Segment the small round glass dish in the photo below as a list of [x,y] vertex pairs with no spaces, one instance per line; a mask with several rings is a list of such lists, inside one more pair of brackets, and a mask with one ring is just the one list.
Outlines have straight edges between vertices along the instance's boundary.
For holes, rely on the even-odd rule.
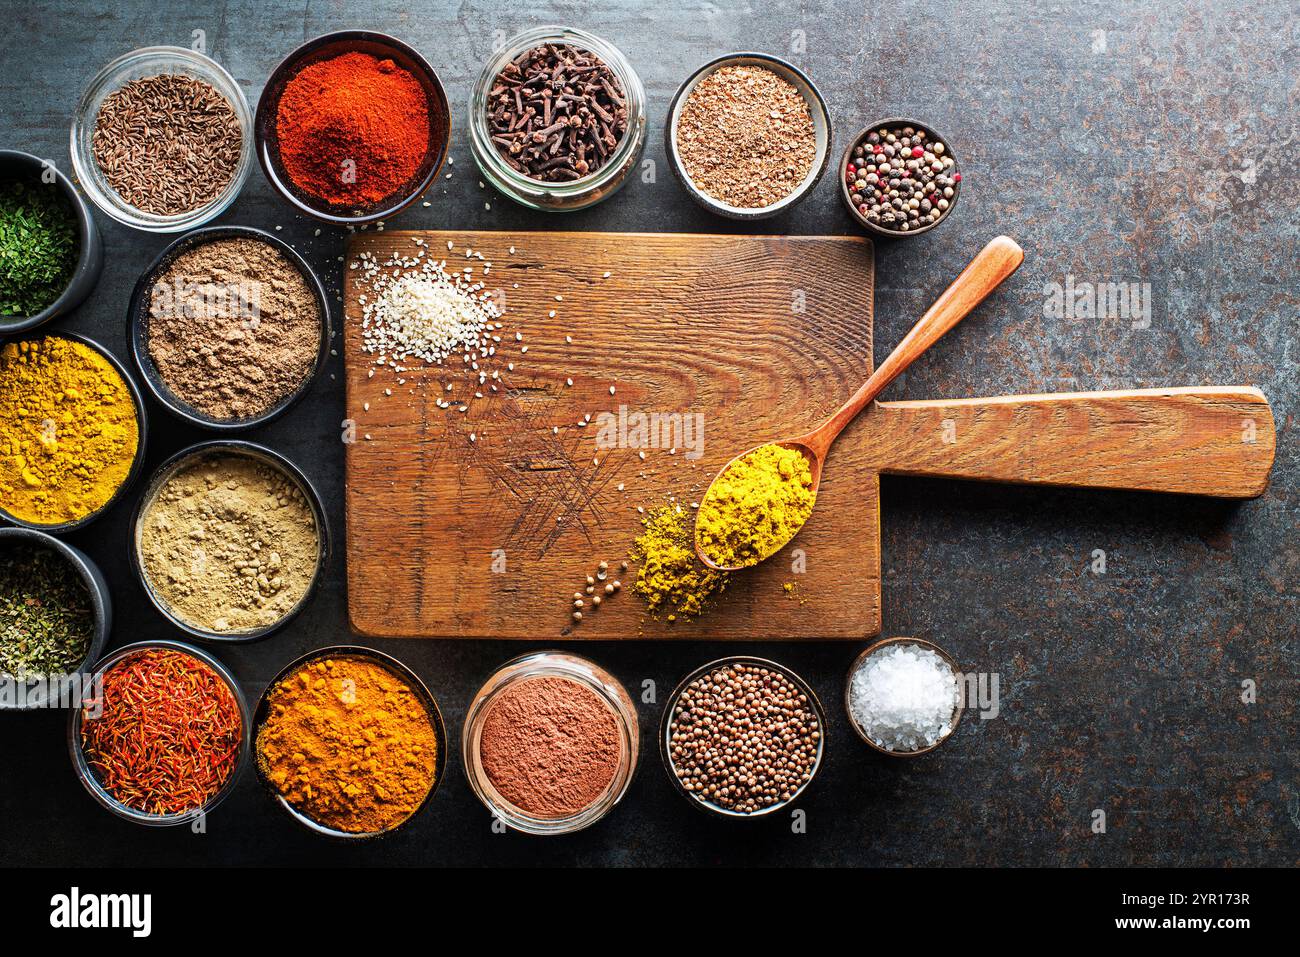
[[43,182],[52,172],[55,184],[69,205],[77,221],[78,252],[75,268],[61,294],[42,310],[31,315],[0,315],[0,337],[10,336],[34,329],[55,318],[67,314],[84,302],[94,288],[101,274],[103,262],[103,246],[99,230],[92,213],[68,177],[50,161],[19,150],[0,150],[0,183],[16,179]]
[[[258,100],[254,122],[257,158],[268,181],[279,195],[300,211],[324,222],[341,226],[355,226],[389,219],[415,203],[433,184],[447,156],[451,137],[451,113],[445,90],[434,68],[414,48],[393,36],[372,31],[350,30],[321,35],[294,49],[272,72]],[[366,54],[384,60],[390,60],[416,80],[424,92],[428,108],[429,138],[423,158],[412,176],[389,195],[366,206],[332,203],[299,187],[289,175],[282,158],[278,130],[278,115],[285,88],[304,68],[350,53]]]
[[[621,684],[606,671],[587,659],[561,651],[540,651],[514,658],[496,671],[476,694],[467,712],[462,733],[462,754],[466,775],[475,794],[495,817],[506,825],[521,832],[538,835],[567,834],[586,828],[603,818],[625,795],[637,767],[639,751],[639,727],[634,704]],[[522,682],[539,678],[558,678],[570,681],[595,694],[615,718],[620,751],[612,776],[599,795],[582,809],[562,816],[546,817],[523,810],[503,796],[493,782],[484,764],[481,747],[485,726],[495,704],[503,693]]]
[[[771,217],[789,210],[811,193],[827,167],[832,139],[832,128],[829,111],[821,94],[808,76],[792,64],[780,58],[765,53],[745,52],[721,56],[701,66],[684,81],[670,102],[665,130],[665,147],[670,167],[689,195],[702,207],[725,217],[738,220],[756,220]],[[720,69],[753,65],[768,70],[785,80],[797,90],[807,105],[812,122],[815,141],[815,154],[809,170],[801,183],[790,194],[767,206],[754,208],[734,206],[708,193],[694,182],[686,170],[677,147],[677,135],[680,118],[688,100],[700,82]]]
[[[543,26],[525,31],[511,38],[485,64],[471,92],[468,121],[471,152],[484,179],[502,194],[528,208],[545,211],[572,211],[586,208],[607,199],[622,187],[635,169],[644,147],[647,127],[645,90],[639,77],[624,54],[602,38],[581,29],[558,26]],[[512,167],[501,154],[492,138],[488,115],[489,96],[497,78],[506,65],[529,49],[546,44],[561,44],[587,51],[602,59],[619,80],[627,101],[628,126],[608,160],[594,172],[572,181],[549,182],[527,176]]]
[[[247,178],[253,162],[253,131],[252,114],[242,90],[232,76],[216,61],[198,52],[179,47],[157,46],[139,49],[114,59],[93,78],[83,94],[74,114],[70,145],[73,168],[78,182],[94,205],[114,220],[141,230],[163,233],[184,231],[203,224],[218,216],[234,202]],[[186,75],[212,86],[229,102],[239,121],[241,133],[240,156],[230,181],[218,196],[199,208],[174,215],[160,215],[143,211],[127,203],[109,184],[94,157],[93,136],[101,105],[108,96],[133,80],[164,74]]]
[[[256,773],[264,789],[281,808],[300,825],[317,834],[348,841],[365,840],[393,833],[418,816],[430,802],[442,782],[448,762],[448,751],[446,727],[436,700],[421,679],[408,667],[394,657],[364,646],[354,645],[337,645],[311,651],[288,664],[269,682],[253,714],[253,748],[257,750],[257,737],[268,717],[272,692],[285,681],[313,663],[325,659],[354,659],[376,665],[395,676],[407,685],[424,708],[436,738],[437,750],[433,779],[425,796],[410,814],[383,830],[373,831],[347,831],[322,823],[289,801],[272,783],[260,755],[255,761]],[[359,772],[353,778],[359,782],[363,780]]]
[[124,478],[108,499],[96,510],[73,520],[51,524],[43,524],[20,518],[0,506],[0,519],[21,527],[53,534],[62,534],[81,529],[105,513],[121,500],[141,472],[145,458],[148,433],[148,421],[142,393],[124,365],[107,349],[91,338],[70,332],[47,330],[15,341],[33,341],[50,337],[77,342],[93,350],[106,360],[122,380],[134,406],[137,438],[135,454]]
[[93,621],[93,627],[86,653],[78,664],[63,674],[18,680],[0,671],[0,711],[69,707],[80,701],[79,684],[102,654],[112,626],[112,600],[107,583],[97,565],[82,551],[46,533],[24,528],[0,528],[0,561],[11,548],[23,546],[47,549],[59,555],[75,570],[87,589]]
[[[308,392],[326,363],[331,336],[328,299],[321,281],[309,264],[291,246],[269,233],[250,227],[221,225],[199,229],[178,238],[165,248],[141,275],[132,293],[128,310],[128,337],[133,359],[147,389],[160,404],[179,419],[191,425],[227,433],[251,429],[277,419],[293,406]],[[218,419],[196,408],[174,392],[163,377],[150,352],[149,327],[154,285],[158,277],[166,271],[179,256],[211,242],[237,239],[257,241],[273,248],[299,272],[318,310],[320,325],[315,359],[311,368],[293,390],[263,412],[243,419]],[[230,303],[245,302],[242,294],[228,296]],[[212,294],[219,299],[228,290],[218,289]]]
[[[162,463],[154,473],[140,497],[131,520],[130,558],[137,578],[154,607],[172,624],[194,638],[215,643],[244,643],[262,639],[283,628],[299,614],[312,598],[322,579],[330,555],[330,537],[323,503],[319,493],[304,473],[279,453],[259,444],[242,440],[227,439],[203,442],[181,450]],[[294,605],[280,617],[269,624],[241,630],[219,631],[206,629],[181,617],[151,583],[142,551],[145,521],[153,503],[168,480],[181,471],[208,457],[243,456],[270,467],[296,485],[310,509],[315,522],[317,542],[316,562],[310,582]]]
[[[857,735],[874,750],[884,755],[901,758],[913,757],[926,754],[936,749],[951,737],[960,721],[963,712],[961,673],[953,659],[942,649],[930,642],[923,639],[908,637],[895,637],[880,640],[872,644],[856,657],[849,669],[845,684],[844,705],[850,724]],[[897,646],[910,646],[932,652],[950,668],[957,680],[956,699],[951,720],[946,730],[932,745],[909,751],[891,750],[873,740],[861,723],[854,709],[854,679],[859,670],[870,657],[883,650]]]
[[[119,817],[137,824],[158,827],[189,823],[209,813],[233,791],[251,755],[251,716],[248,704],[234,675],[212,655],[184,643],[170,640],[154,640],[130,644],[111,653],[96,664],[90,684],[86,689],[80,704],[71,710],[68,728],[68,746],[75,770],[84,787],[99,804]],[[241,739],[235,763],[223,785],[199,807],[172,814],[149,813],[127,806],[110,793],[90,764],[83,749],[83,726],[85,721],[95,719],[86,717],[86,709],[95,705],[101,678],[111,669],[138,654],[149,650],[167,650],[187,655],[212,670],[229,689],[239,709],[241,724]]]
[[[675,790],[693,806],[707,813],[734,820],[749,820],[765,817],[793,805],[815,780],[824,759],[826,743],[826,716],[820,701],[814,691],[802,678],[786,667],[768,659],[743,655],[723,658],[710,662],[691,672],[674,689],[665,706],[659,734],[659,745],[665,769]],[[816,752],[808,778],[786,798],[754,811],[739,811],[721,806],[688,789],[679,777],[673,758],[673,737],[678,717],[675,713],[682,695],[695,682],[720,670],[738,667],[770,671],[786,679],[807,701],[807,708],[815,718],[818,733]]]

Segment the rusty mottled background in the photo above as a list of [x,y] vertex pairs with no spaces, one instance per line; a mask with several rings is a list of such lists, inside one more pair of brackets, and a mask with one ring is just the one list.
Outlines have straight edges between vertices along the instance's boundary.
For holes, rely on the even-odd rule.
[[[1263,498],[1238,505],[1143,495],[1036,490],[886,478],[883,482],[884,634],[922,634],[947,648],[966,669],[1000,675],[1001,711],[992,721],[969,713],[952,741],[930,757],[906,763],[874,757],[848,729],[840,704],[847,666],[861,648],[838,643],[757,647],[809,677],[833,716],[825,770],[803,802],[808,833],[794,834],[786,817],[740,828],[699,814],[672,792],[652,742],[661,707],[644,703],[642,768],[624,803],[594,829],[551,841],[494,833],[456,765],[430,807],[404,832],[363,846],[327,843],[297,828],[247,777],[201,835],[138,828],[105,814],[78,785],[68,759],[63,714],[0,715],[0,837],[8,864],[426,863],[944,865],[1295,865],[1300,862],[1300,781],[1297,777],[1298,589],[1296,413],[1300,354],[1296,167],[1300,8],[1296,3],[1148,2],[795,3],[439,2],[175,3],[125,2],[6,4],[0,44],[0,145],[34,151],[67,167],[70,116],[83,85],[107,60],[141,45],[190,43],[195,29],[255,103],[267,73],[305,37],[353,26],[393,32],[419,48],[443,75],[458,118],[454,170],[400,226],[738,232],[693,206],[666,168],[661,134],[667,101],[690,70],[719,53],[752,48],[786,55],[814,77],[834,112],[836,156],[856,129],[886,115],[915,115],[947,133],[967,176],[957,213],[935,233],[878,249],[877,354],[879,360],[989,236],[1006,231],[1028,252],[1021,272],[887,393],[895,399],[1219,383],[1257,385],[1270,396],[1280,432],[1273,486]],[[496,38],[546,21],[580,25],[613,40],[636,64],[649,93],[654,183],[635,181],[609,202],[560,222],[480,191],[462,130],[468,88]],[[323,488],[335,535],[342,535],[341,359],[335,357],[310,398],[282,421],[251,436],[284,451]],[[342,560],[336,557],[324,592],[288,631],[252,647],[219,650],[254,699],[282,664],[312,647],[348,640]],[[169,240],[101,220],[108,261],[95,295],[61,327],[93,334],[123,357],[126,299],[141,270]],[[474,689],[521,645],[408,641],[380,643],[423,675],[457,730]],[[73,539],[108,571],[118,612],[114,644],[171,635],[126,566],[128,504]],[[1152,324],[1044,317],[1044,285],[1066,279],[1150,282],[1156,298]],[[296,217],[256,171],[222,222],[277,228],[336,285],[342,234]],[[720,645],[581,645],[635,690],[650,679],[663,697],[682,674],[725,651]],[[761,228],[790,233],[851,233],[831,174],[798,210]],[[203,437],[154,409],[150,464]],[[1093,809],[1107,812],[1106,834],[1091,832]],[[1245,679],[1258,685],[1258,703],[1240,701]],[[1106,552],[1106,574],[1090,571],[1095,549]]]

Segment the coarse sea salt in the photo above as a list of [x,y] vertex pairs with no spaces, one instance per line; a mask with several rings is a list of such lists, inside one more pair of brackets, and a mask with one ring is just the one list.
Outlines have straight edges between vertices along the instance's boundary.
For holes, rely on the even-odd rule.
[[859,727],[872,741],[885,750],[901,752],[915,751],[933,746],[951,731],[960,698],[958,677],[945,659],[928,648],[908,643],[898,643],[885,646],[863,659],[850,678],[850,708]]

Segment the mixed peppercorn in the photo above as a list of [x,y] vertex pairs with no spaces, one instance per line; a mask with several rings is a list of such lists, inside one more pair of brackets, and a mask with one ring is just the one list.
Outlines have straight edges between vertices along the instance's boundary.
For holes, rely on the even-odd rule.
[[843,172],[852,205],[866,222],[889,230],[908,232],[938,224],[955,202],[961,178],[954,159],[943,142],[932,137],[924,130],[911,126],[873,128],[854,148]]

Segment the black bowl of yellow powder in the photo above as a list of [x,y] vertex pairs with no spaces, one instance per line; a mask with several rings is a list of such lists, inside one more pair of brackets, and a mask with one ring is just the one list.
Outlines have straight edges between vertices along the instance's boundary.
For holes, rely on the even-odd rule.
[[132,521],[131,557],[141,583],[154,606],[178,628],[202,641],[245,642],[264,638],[283,627],[305,607],[321,581],[330,553],[328,526],[320,496],[305,474],[281,455],[256,443],[234,440],[204,442],[178,452],[157,469],[137,505]]
[[0,335],[12,335],[35,328],[76,308],[87,298],[97,282],[103,267],[102,241],[91,211],[69,180],[51,161],[18,150],[0,150]]
[[139,473],[144,457],[147,424],[142,395],[122,364],[102,346],[83,336],[64,332],[0,343],[0,517],[19,526],[57,534],[82,528],[112,506]]
[[366,839],[390,833],[415,817],[429,802],[442,780],[447,762],[447,732],[436,701],[418,676],[395,658],[362,646],[342,645],[313,651],[289,664],[272,680],[254,712],[256,762],[259,778],[272,797],[293,819],[315,833],[348,840]]

